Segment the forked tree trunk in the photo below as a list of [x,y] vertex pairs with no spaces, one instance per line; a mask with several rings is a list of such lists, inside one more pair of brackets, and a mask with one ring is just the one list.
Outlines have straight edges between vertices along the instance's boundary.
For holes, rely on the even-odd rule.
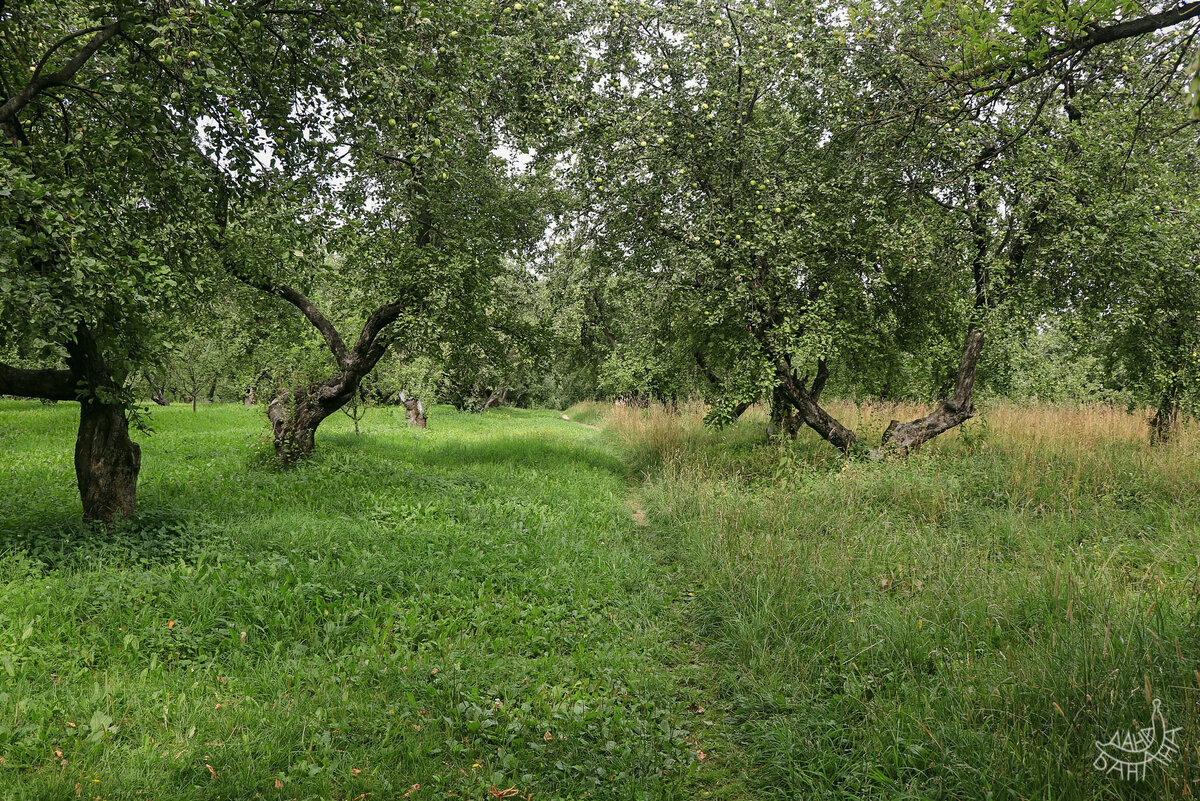
[[501,405],[505,403],[507,392],[507,388],[501,388],[492,391],[479,410],[482,413],[493,407]]
[[[878,459],[890,454],[905,455],[913,449],[973,417],[972,394],[978,361],[984,339],[982,331],[972,326],[966,335],[953,393],[941,401],[930,414],[909,422],[891,421],[882,438],[882,446],[869,452],[872,459]],[[801,421],[843,452],[849,453],[858,442],[857,433],[843,425],[819,405],[819,398],[828,377],[828,370],[820,363],[811,387],[805,387],[805,381],[797,379],[788,363],[782,361],[776,370],[780,380],[776,397],[784,400],[794,407]]]
[[819,360],[817,373],[813,380],[811,387],[805,387],[804,382],[796,379],[789,364],[783,362],[777,366],[777,372],[780,382],[777,386],[778,397],[794,407],[801,421],[815,431],[823,438],[845,453],[849,453],[858,441],[856,433],[843,425],[819,405],[820,396],[828,379],[829,372],[824,360]]
[[[972,395],[978,361],[984,339],[982,331],[977,328],[971,328],[966,335],[953,393],[941,401],[929,415],[904,423],[893,419],[882,436],[882,451],[903,455],[950,429],[956,427],[972,417],[974,413]],[[874,451],[871,456],[882,456],[882,452]]]
[[315,443],[315,433],[321,422],[354,398],[362,381],[373,369],[386,352],[390,343],[380,336],[405,310],[419,306],[422,296],[417,288],[411,288],[395,301],[378,307],[369,314],[353,347],[348,347],[336,328],[312,301],[292,287],[267,280],[253,280],[238,274],[235,268],[234,274],[245,282],[261,290],[278,296],[295,306],[322,335],[339,371],[324,381],[281,393],[272,400],[268,408],[268,418],[272,424],[275,452],[283,463],[289,465],[312,454]]
[[83,400],[80,405],[80,420],[75,451],[75,470],[85,519],[109,523],[119,517],[129,518],[135,511],[137,481],[140,468],[140,447],[129,438],[128,421],[123,406],[102,403],[92,400]]
[[277,457],[286,465],[291,465],[311,455],[315,445],[315,433],[320,424],[352,399],[357,387],[357,380],[343,375],[338,375],[321,383],[281,393],[272,400],[268,407],[268,418],[272,425],[274,449]]

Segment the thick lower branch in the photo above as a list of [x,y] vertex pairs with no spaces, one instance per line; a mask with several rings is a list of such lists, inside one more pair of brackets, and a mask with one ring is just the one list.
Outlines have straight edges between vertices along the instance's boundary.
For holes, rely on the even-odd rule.
[[243,282],[266,293],[275,295],[290,303],[303,313],[310,322],[321,334],[339,366],[345,367],[351,356],[340,334],[335,327],[313,302],[302,293],[289,285],[276,283],[268,280],[257,281],[239,277]]
[[51,73],[36,72],[29,83],[0,106],[0,125],[8,127],[15,122],[16,115],[35,97],[41,92],[50,87],[66,84],[105,42],[118,34],[123,23],[116,21],[96,31],[95,35],[85,44],[83,48],[61,68]]
[[33,370],[18,368],[0,363],[0,395],[5,395],[61,401],[78,400],[77,383],[70,371],[66,370],[41,369]]

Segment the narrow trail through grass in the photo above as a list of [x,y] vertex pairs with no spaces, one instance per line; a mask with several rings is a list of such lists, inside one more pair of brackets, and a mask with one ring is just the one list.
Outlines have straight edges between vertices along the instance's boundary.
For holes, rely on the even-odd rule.
[[[998,407],[904,460],[875,463],[844,460],[812,435],[772,445],[764,442],[762,415],[717,432],[702,425],[704,409],[609,408],[606,426],[644,478],[636,492],[662,556],[694,595],[680,624],[705,645],[699,656],[719,749],[727,756],[719,786],[755,799],[1084,799],[1189,797],[1195,794],[1200,763],[1200,428],[1186,428],[1172,446],[1150,446],[1143,417],[1110,408]],[[1096,769],[1097,749],[1116,732],[1150,726],[1154,700],[1159,698],[1167,726],[1180,728],[1171,763],[1154,763],[1136,783]],[[895,410],[845,404],[838,415],[878,432]]]
[[296,470],[274,470],[260,410],[229,406],[155,410],[153,435],[144,435],[139,520],[107,531],[79,526],[70,460],[76,409],[2,400],[0,407],[0,791],[5,798],[490,798],[511,788],[519,799],[731,797],[716,757],[719,727],[706,699],[711,683],[682,619],[695,590],[676,584],[676,573],[629,511],[629,473],[604,436],[552,413],[494,410],[480,417],[437,408],[427,432],[408,427],[394,410],[371,410],[357,438],[344,420],[322,429],[317,457]]

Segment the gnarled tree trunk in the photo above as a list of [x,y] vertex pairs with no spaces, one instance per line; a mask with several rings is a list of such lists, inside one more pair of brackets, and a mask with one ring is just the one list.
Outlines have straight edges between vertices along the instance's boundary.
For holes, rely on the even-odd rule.
[[85,519],[111,523],[117,517],[131,517],[135,510],[137,481],[140,468],[140,447],[129,438],[128,422],[124,406],[102,403],[94,399],[84,399],[80,405],[80,420],[75,451],[75,469]]
[[272,400],[268,407],[268,418],[272,425],[274,449],[277,457],[285,464],[292,464],[311,455],[315,445],[315,433],[320,424],[328,417],[336,412],[352,399],[361,378],[343,373],[311,386],[282,392]]
[[[974,414],[972,394],[978,360],[984,339],[982,331],[977,328],[971,328],[966,335],[953,393],[941,401],[932,412],[925,416],[905,423],[895,420],[891,421],[882,438],[882,450],[902,455],[971,418]],[[877,451],[871,455],[878,456],[883,455]]]

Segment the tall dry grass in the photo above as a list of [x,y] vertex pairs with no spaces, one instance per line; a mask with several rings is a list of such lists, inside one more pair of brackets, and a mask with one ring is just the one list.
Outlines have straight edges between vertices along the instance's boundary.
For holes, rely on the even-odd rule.
[[[809,431],[793,442],[766,442],[762,409],[725,431],[706,430],[701,406],[608,409],[604,422],[646,477],[641,496],[655,531],[690,569],[697,591],[693,617],[723,675],[724,700],[741,722],[750,779],[763,797],[1015,797],[1099,798],[1113,795],[1112,782],[1091,769],[1095,741],[1146,717],[1147,693],[1161,698],[1173,725],[1200,747],[1200,594],[1200,433],[1186,424],[1172,444],[1151,446],[1146,411],[1002,403],[982,407],[977,417],[906,458],[878,463],[843,457]],[[839,403],[830,410],[874,443],[890,419],[909,419],[926,411],[919,406]],[[1200,749],[1149,778],[1143,788],[1152,796],[1177,795],[1200,770]]]

